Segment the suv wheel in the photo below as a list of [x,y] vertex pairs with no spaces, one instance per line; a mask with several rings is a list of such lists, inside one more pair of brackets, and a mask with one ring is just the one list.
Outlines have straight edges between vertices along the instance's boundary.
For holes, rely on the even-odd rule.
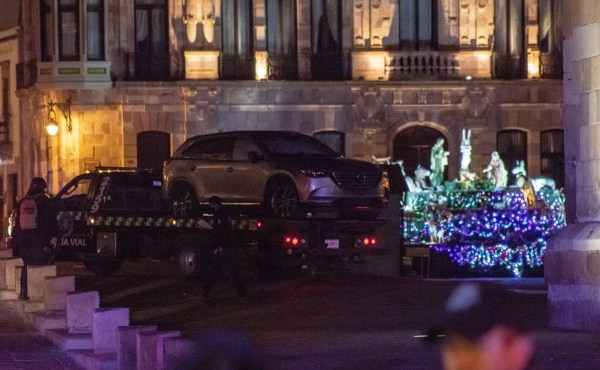
[[189,185],[181,184],[176,184],[172,189],[170,193],[170,197],[171,207],[172,213],[177,217],[192,217],[197,215],[199,210],[198,201],[196,195],[194,191]]
[[290,217],[296,213],[298,206],[299,199],[298,198],[298,193],[294,184],[289,179],[272,183],[266,196],[268,209],[275,217],[284,218]]

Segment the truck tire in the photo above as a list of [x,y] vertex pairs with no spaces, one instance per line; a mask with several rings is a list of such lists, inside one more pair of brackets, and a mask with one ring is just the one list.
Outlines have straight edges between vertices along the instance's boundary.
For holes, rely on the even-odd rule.
[[188,235],[190,236],[181,236],[177,239],[176,244],[178,247],[175,253],[175,261],[181,275],[187,277],[202,277],[206,273],[211,260],[210,249],[210,240],[202,237]]
[[180,183],[174,185],[170,192],[169,197],[171,210],[174,216],[179,217],[196,217],[199,213],[199,206],[197,197],[195,192],[190,185]]
[[116,272],[120,269],[122,262],[120,259],[108,258],[97,258],[84,261],[85,268],[94,274],[102,276],[108,276]]
[[295,185],[291,180],[283,179],[279,179],[274,181],[269,185],[266,197],[266,201],[267,211],[274,216],[280,218],[288,218],[293,216],[297,212],[299,200],[298,193]]
[[199,264],[198,252],[194,246],[186,245],[179,248],[176,257],[176,261],[181,275],[188,277],[194,276],[198,276],[200,271]]

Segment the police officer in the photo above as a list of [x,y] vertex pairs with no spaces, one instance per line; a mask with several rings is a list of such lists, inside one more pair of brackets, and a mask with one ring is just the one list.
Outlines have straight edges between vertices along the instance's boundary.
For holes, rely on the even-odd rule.
[[228,213],[222,206],[221,198],[214,196],[209,199],[209,205],[214,211],[213,229],[216,240],[215,248],[212,254],[212,262],[209,268],[209,272],[202,292],[203,297],[206,298],[220,273],[224,269],[235,283],[240,297],[245,297],[246,291],[244,284],[239,274],[234,258],[234,251],[235,245],[231,219]]
[[28,299],[27,292],[27,265],[46,265],[52,263],[53,255],[53,251],[56,246],[59,229],[54,208],[52,203],[46,192],[47,186],[46,181],[40,177],[34,177],[28,190],[25,197],[18,202],[15,220],[15,231],[19,245],[19,249],[20,255],[23,260],[24,265],[21,271],[21,290],[19,299]]

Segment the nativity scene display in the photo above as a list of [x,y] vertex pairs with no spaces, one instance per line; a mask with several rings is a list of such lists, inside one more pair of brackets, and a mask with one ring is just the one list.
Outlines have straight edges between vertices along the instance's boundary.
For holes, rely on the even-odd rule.
[[[527,175],[525,160],[519,160],[514,168],[508,169],[497,151],[490,152],[489,164],[481,171],[483,177],[471,171],[471,131],[463,130],[460,148],[460,162],[459,177],[452,181],[443,181],[443,174],[451,153],[443,148],[444,140],[439,138],[431,150],[429,169],[420,164],[412,174],[405,173],[402,158],[389,164],[400,166],[408,190],[403,196],[404,223],[403,228],[406,245],[427,245],[436,251],[445,253],[455,262],[483,272],[490,271],[506,270],[515,276],[522,276],[526,269],[542,266],[548,238],[557,231],[565,226],[564,197],[562,189],[557,189],[555,180],[546,177],[532,178]],[[509,171],[515,176],[516,182],[509,185]]]

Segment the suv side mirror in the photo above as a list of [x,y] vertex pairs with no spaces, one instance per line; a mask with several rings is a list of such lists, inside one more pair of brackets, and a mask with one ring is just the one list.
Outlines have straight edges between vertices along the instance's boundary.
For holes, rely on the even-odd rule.
[[263,155],[255,151],[251,151],[247,153],[249,160],[253,163],[255,163],[264,160],[264,159]]

